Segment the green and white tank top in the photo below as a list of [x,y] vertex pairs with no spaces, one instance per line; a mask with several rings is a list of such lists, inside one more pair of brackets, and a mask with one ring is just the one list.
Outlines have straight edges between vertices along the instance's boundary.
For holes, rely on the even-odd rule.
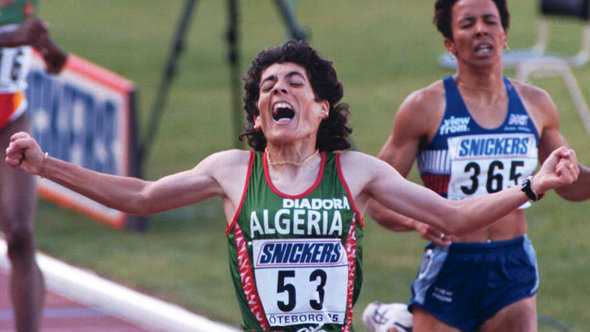
[[362,253],[363,221],[354,204],[341,173],[338,153],[322,152],[321,166],[316,182],[301,195],[290,195],[282,193],[271,184],[265,152],[252,152],[248,175],[241,204],[226,233],[228,239],[230,268],[242,315],[242,326],[245,330],[316,331],[352,331],[352,308],[359,294],[362,281]]

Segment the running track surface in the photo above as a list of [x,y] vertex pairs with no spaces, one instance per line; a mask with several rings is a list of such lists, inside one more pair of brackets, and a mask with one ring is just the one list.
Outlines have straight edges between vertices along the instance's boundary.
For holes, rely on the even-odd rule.
[[[98,308],[93,308],[76,302],[49,291],[47,291],[42,323],[42,331],[50,332],[65,331],[77,331],[100,332],[112,331],[123,332],[141,332],[150,330],[139,327],[107,313]],[[0,331],[15,331],[13,317],[13,313],[8,290],[9,278],[6,271],[0,271]]]
[[[151,331],[206,332],[238,332],[236,328],[193,313],[179,306],[140,293],[103,278],[89,271],[80,269],[40,253],[35,257],[44,275],[47,288],[41,331],[46,332],[66,331],[71,332],[101,332],[106,331],[129,332]],[[6,242],[0,237],[0,332],[14,331],[13,313],[8,289],[10,265],[6,256]]]

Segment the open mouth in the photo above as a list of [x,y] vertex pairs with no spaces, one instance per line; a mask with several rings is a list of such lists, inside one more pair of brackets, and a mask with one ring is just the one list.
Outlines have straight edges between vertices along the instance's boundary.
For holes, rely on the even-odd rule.
[[295,113],[292,108],[288,103],[277,103],[274,108],[272,116],[275,121],[278,121],[282,119],[290,119],[294,117]]
[[488,53],[492,51],[492,49],[491,45],[487,44],[482,44],[478,46],[477,46],[475,50],[478,53]]

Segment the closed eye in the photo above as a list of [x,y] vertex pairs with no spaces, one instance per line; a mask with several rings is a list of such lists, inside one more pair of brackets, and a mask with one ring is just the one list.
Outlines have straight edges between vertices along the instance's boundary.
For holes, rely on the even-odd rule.
[[274,85],[274,82],[267,81],[267,82],[262,84],[261,89],[263,92],[267,92],[271,91]]

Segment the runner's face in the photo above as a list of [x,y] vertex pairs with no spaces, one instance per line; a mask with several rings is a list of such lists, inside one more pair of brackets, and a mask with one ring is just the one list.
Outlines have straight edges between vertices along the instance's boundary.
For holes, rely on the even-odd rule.
[[458,0],[452,8],[452,14],[451,27],[453,35],[453,40],[445,39],[445,45],[448,51],[456,56],[457,61],[476,66],[501,63],[503,50],[506,45],[507,36],[502,26],[500,15],[498,10],[494,2],[490,0]]
[[264,70],[261,76],[260,91],[260,97],[258,103],[259,115],[255,120],[255,126],[261,129],[268,141],[291,143],[298,139],[309,138],[315,140],[320,122],[328,116],[329,105],[327,101],[316,101],[315,95],[305,69],[295,63],[275,63]]

